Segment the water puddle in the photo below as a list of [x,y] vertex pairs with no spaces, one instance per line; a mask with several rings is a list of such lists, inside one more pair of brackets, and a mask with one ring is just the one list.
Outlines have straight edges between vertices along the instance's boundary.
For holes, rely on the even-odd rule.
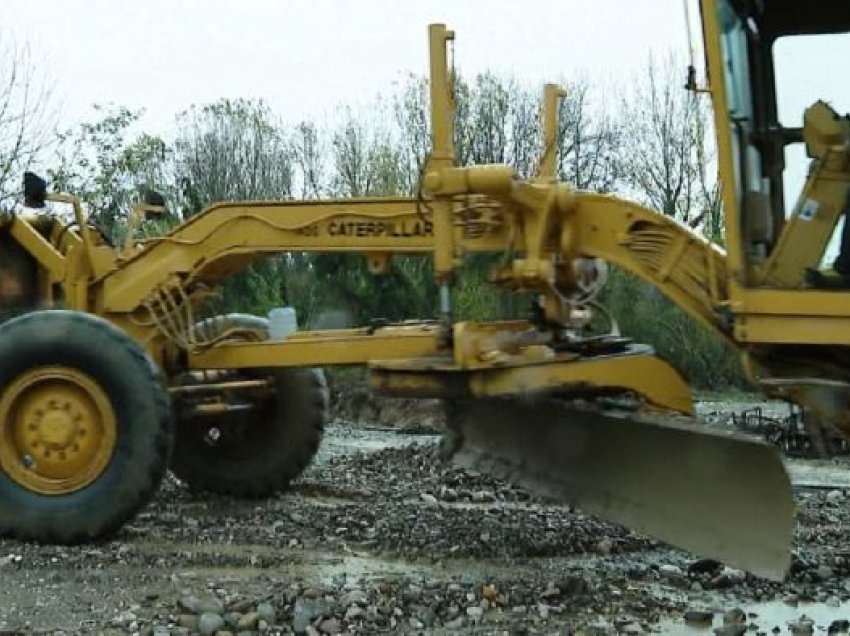
[[[758,628],[746,633],[763,633],[794,634],[789,625],[796,623],[804,616],[814,621],[815,633],[825,633],[833,621],[850,619],[850,603],[844,603],[836,607],[823,603],[807,603],[789,604],[782,601],[770,601],[768,602],[738,605],[748,616],[748,624],[755,624]],[[659,622],[656,633],[665,634],[714,634],[713,629],[723,625],[723,611],[716,610],[712,623],[686,623],[683,618]],[[729,602],[725,602],[724,607],[728,608],[734,606]],[[847,634],[846,630],[829,633],[840,634]],[[780,632],[772,632],[777,626]],[[706,608],[709,612],[715,608]]]
[[836,464],[829,460],[801,460],[792,459],[784,461],[793,485],[798,486],[815,488],[846,489],[850,488],[850,471],[846,464]]
[[390,448],[402,448],[413,445],[432,445],[439,442],[440,436],[431,434],[411,434],[390,429],[366,429],[350,427],[338,424],[333,424],[328,427],[315,461],[320,464],[328,461],[332,456],[349,455],[362,452],[374,452]]

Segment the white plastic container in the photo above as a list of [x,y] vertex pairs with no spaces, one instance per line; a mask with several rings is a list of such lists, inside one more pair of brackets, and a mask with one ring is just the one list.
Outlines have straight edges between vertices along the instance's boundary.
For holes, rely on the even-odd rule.
[[269,325],[269,338],[272,340],[283,340],[296,331],[297,331],[297,323],[296,312],[294,308],[288,306],[274,308],[268,313]]

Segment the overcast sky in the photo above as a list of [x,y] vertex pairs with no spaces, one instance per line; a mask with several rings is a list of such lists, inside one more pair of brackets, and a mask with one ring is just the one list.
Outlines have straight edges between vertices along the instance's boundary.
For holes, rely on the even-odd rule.
[[155,132],[166,132],[177,112],[194,103],[206,103],[221,97],[265,98],[286,121],[332,118],[334,104],[365,105],[380,93],[388,94],[405,73],[427,71],[427,24],[441,21],[456,31],[456,64],[468,75],[488,69],[534,83],[582,75],[605,85],[624,80],[645,64],[651,50],[663,55],[672,50],[684,54],[687,49],[682,0],[229,0],[147,0],[139,2],[100,0],[0,0],[0,33],[31,46],[34,58],[43,64],[61,100],[63,122],[85,118],[93,101],[146,108],[145,126]]
[[[287,123],[308,119],[322,123],[333,122],[336,105],[369,106],[379,94],[388,95],[407,74],[427,72],[427,24],[441,21],[456,31],[456,65],[469,76],[487,69],[531,84],[580,77],[590,80],[607,100],[640,75],[650,55],[687,57],[688,40],[682,0],[25,0],[0,0],[0,37],[31,47],[33,59],[53,82],[62,128],[91,117],[92,103],[113,103],[146,110],[141,126],[149,132],[170,136],[175,114],[193,104],[207,103],[222,97],[264,98]],[[842,113],[850,109],[850,83],[835,81],[835,65],[823,64],[822,59],[850,59],[850,37],[843,35],[782,42],[775,49],[781,114],[785,125],[801,125],[803,109],[818,97],[826,98]],[[791,150],[786,191],[798,193],[808,165],[800,147]],[[701,66],[701,37],[694,0],[689,0],[697,64]]]

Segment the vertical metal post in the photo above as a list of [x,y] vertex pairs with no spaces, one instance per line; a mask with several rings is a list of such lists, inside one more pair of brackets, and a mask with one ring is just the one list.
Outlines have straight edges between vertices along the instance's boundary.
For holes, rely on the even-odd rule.
[[[453,141],[454,123],[454,104],[447,52],[448,43],[454,39],[454,33],[446,28],[445,24],[431,24],[429,29],[430,79],[432,146],[431,153],[426,170],[427,174],[437,174],[439,183],[439,172],[453,167],[455,158]],[[450,198],[437,199],[431,204],[434,235],[434,272],[436,281],[442,285],[450,282],[455,264],[453,206]]]
[[543,113],[543,127],[544,141],[543,152],[538,171],[538,176],[545,179],[553,179],[555,175],[555,164],[558,141],[558,112],[561,98],[566,96],[566,90],[555,84],[546,84],[544,88]]
[[454,39],[454,32],[446,29],[445,24],[430,24],[429,28],[430,82],[432,147],[428,170],[438,170],[445,167],[451,167],[454,163],[453,129],[454,103],[452,92],[452,79],[449,74],[447,44]]

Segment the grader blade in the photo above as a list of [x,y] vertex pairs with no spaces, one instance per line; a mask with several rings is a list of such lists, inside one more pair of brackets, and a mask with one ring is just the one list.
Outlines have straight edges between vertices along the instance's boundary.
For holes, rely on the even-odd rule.
[[450,406],[449,421],[460,442],[453,459],[463,467],[493,474],[520,484],[541,495],[568,502],[587,512],[645,533],[705,557],[711,557],[773,580],[781,580],[790,565],[790,548],[794,508],[789,479],[775,449],[750,439],[698,430],[693,426],[669,423],[656,416],[586,410],[553,400],[530,402],[517,399],[481,399],[456,402]]

